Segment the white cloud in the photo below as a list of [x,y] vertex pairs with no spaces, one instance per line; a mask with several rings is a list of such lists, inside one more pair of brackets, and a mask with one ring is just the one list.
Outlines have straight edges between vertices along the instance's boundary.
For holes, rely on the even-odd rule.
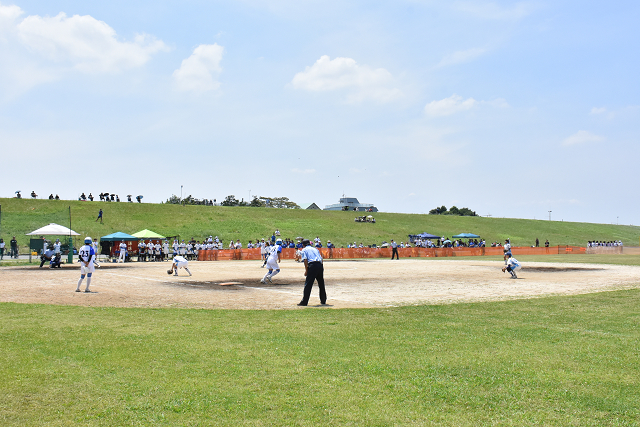
[[469,110],[479,105],[488,105],[495,108],[509,108],[510,106],[504,98],[497,98],[491,101],[478,101],[472,98],[469,98],[465,100],[459,95],[453,94],[451,97],[436,101],[431,102],[425,106],[424,111],[427,116],[446,116]]
[[112,73],[143,65],[150,59],[151,55],[166,48],[165,44],[151,36],[142,34],[136,35],[133,41],[119,41],[115,30],[107,24],[88,15],[82,16],[76,15],[69,17],[63,12],[54,17],[29,16],[17,25],[18,34],[21,41],[32,50],[55,62],[70,62],[74,68],[84,72],[95,73]]
[[195,91],[200,92],[204,91],[215,90],[220,87],[220,82],[216,79],[222,71],[220,64],[225,48],[217,44],[209,45],[202,44],[195,48],[192,54],[189,58],[183,60],[180,68],[174,71],[173,76],[179,90],[186,91]]
[[581,130],[563,140],[563,145],[571,145],[587,143],[592,142],[599,142],[604,140],[605,138],[584,130]]
[[6,30],[19,16],[23,14],[23,12],[21,8],[17,6],[13,5],[9,6],[4,6],[0,3],[0,30]]
[[512,8],[505,8],[494,2],[486,3],[467,1],[459,1],[454,3],[454,7],[459,10],[476,16],[483,19],[515,21],[519,20],[532,13],[535,7],[532,3],[524,2],[516,3]]
[[426,105],[424,109],[426,114],[429,116],[445,116],[471,109],[479,103],[475,99],[471,98],[465,100],[460,96],[455,94],[450,97],[437,101],[433,101]]
[[475,48],[467,50],[454,52],[454,53],[447,55],[438,63],[436,67],[441,67],[469,62],[477,58],[486,53],[486,49],[482,48]]
[[401,96],[400,90],[394,87],[394,80],[390,72],[383,68],[373,69],[365,65],[360,65],[352,58],[339,57],[332,60],[325,54],[311,66],[307,66],[304,71],[296,74],[292,81],[293,88],[317,92],[343,90],[348,91],[347,102],[359,102],[365,99],[372,99],[382,102],[387,102]]
[[603,107],[599,108],[597,107],[593,107],[591,110],[590,114],[594,115],[598,114],[602,114],[606,112],[607,110],[607,109]]

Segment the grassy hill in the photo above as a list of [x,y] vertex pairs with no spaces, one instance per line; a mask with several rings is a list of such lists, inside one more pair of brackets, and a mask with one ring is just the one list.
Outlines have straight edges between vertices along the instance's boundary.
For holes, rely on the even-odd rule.
[[[72,228],[83,236],[100,237],[116,231],[131,233],[147,228],[166,236],[178,236],[185,239],[193,237],[198,240],[210,235],[219,236],[225,243],[239,238],[245,247],[248,241],[270,236],[277,227],[284,237],[294,238],[300,236],[312,238],[319,235],[323,242],[329,239],[339,247],[350,242],[370,244],[391,240],[406,241],[407,235],[423,232],[448,236],[464,232],[475,233],[485,238],[488,243],[510,238],[514,246],[531,246],[537,237],[541,244],[548,238],[552,245],[585,245],[588,240],[622,240],[626,246],[638,246],[640,227],[632,226],[535,220],[387,213],[375,213],[377,224],[354,223],[355,212],[272,209],[268,208],[189,206],[180,205],[37,200],[0,198],[1,213],[0,236],[7,242],[14,234],[21,246],[27,246],[29,237],[24,234],[53,222],[69,227],[69,210],[70,206]],[[104,223],[95,222],[99,208],[104,210]]]

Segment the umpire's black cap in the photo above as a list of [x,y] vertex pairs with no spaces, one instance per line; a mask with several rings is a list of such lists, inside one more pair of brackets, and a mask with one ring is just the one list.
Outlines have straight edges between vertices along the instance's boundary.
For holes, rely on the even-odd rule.
[[307,246],[311,244],[309,239],[304,239],[302,242],[303,246]]

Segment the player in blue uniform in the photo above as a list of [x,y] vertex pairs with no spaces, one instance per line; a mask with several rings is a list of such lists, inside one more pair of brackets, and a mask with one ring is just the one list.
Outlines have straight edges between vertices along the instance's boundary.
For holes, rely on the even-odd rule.
[[90,293],[90,285],[92,277],[92,274],[95,270],[94,266],[95,252],[92,246],[92,240],[90,237],[86,237],[84,241],[85,244],[78,250],[80,265],[81,263],[81,277],[77,284],[77,288],[75,292],[81,292],[80,289],[83,279],[87,276],[87,282],[86,287],[84,292]]

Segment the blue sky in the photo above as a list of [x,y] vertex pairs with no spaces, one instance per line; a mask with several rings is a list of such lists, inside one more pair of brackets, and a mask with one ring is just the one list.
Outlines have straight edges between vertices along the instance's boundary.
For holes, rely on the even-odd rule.
[[181,191],[199,198],[285,196],[298,203],[332,204],[343,194],[392,212],[425,213],[437,205],[468,207],[485,216],[547,219],[573,221],[640,224],[637,179],[640,129],[639,2],[534,1],[530,2],[486,1],[260,1],[16,1],[0,0],[0,91],[1,197],[10,197],[17,190],[74,199],[82,192],[144,195],[144,202],[160,202]]

